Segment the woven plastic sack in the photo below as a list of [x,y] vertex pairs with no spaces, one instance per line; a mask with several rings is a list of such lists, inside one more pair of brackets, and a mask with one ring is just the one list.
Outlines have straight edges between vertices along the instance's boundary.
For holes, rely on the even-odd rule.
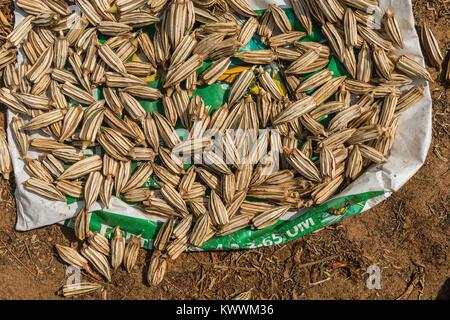
[[[263,230],[253,230],[248,228],[227,236],[213,238],[197,250],[221,250],[244,249],[283,244],[350,217],[368,210],[386,199],[394,192],[400,189],[419,169],[424,164],[431,140],[431,121],[432,103],[427,83],[415,82],[425,86],[425,95],[422,101],[401,115],[399,128],[393,149],[387,163],[373,166],[339,194],[322,205],[297,212],[290,212],[274,225]],[[24,169],[24,163],[19,158],[19,153],[13,142],[10,145],[16,182],[17,216],[17,230],[25,231],[57,223],[62,223],[69,227],[73,226],[73,218],[82,207],[83,203],[74,199],[68,199],[67,203],[49,201],[25,190],[22,184],[29,178]],[[151,217],[117,198],[112,198],[111,208],[107,210],[103,209],[100,203],[95,204],[90,219],[90,229],[107,235],[113,227],[119,225],[128,237],[132,234],[141,235],[143,248],[151,248],[153,239],[163,220],[157,217]],[[381,9],[391,8],[396,14],[405,40],[405,47],[399,53],[407,53],[424,61],[415,27],[411,1],[380,0]],[[213,110],[223,103],[227,88],[226,84],[217,84],[204,88],[199,88],[195,94],[200,95]],[[292,10],[288,7],[289,1],[279,0],[271,1],[249,0],[256,12],[263,11],[269,4],[276,3],[284,8],[297,30],[302,30],[302,26],[295,20]],[[333,71],[335,76],[339,76],[345,71],[336,59],[332,59],[328,68]],[[141,101],[148,112],[157,111],[159,107],[159,102]],[[316,26],[313,35],[301,41],[325,41]],[[262,44],[255,40],[250,43],[248,49],[261,48]],[[23,12],[16,10],[16,25],[24,18]],[[147,186],[155,187],[154,178],[150,177]],[[8,130],[9,141],[14,141],[10,130]],[[11,121],[13,114],[8,111],[8,121]],[[158,86],[158,82],[154,81],[151,86]],[[37,157],[37,154],[30,153],[30,157]]]

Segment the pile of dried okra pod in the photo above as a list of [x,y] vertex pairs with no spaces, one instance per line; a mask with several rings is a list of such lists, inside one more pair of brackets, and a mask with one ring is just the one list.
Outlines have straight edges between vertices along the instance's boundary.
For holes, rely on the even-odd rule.
[[[89,231],[89,210],[98,199],[108,208],[112,194],[139,206],[148,215],[167,218],[154,241],[154,252],[148,272],[148,282],[155,286],[162,281],[168,263],[190,247],[198,247],[213,237],[226,235],[247,227],[261,229],[272,225],[289,211],[321,204],[357,178],[368,166],[385,162],[393,145],[401,113],[416,104],[423,97],[423,88],[414,86],[408,90],[401,90],[415,79],[433,80],[427,70],[412,57],[395,54],[403,45],[403,38],[394,13],[388,10],[384,15],[381,29],[374,29],[375,16],[366,12],[377,6],[377,0],[291,0],[292,10],[304,31],[295,30],[285,11],[272,4],[262,15],[257,15],[246,0],[76,0],[82,18],[68,10],[69,3],[61,0],[17,0],[17,6],[28,14],[9,36],[0,53],[5,88],[0,89],[0,102],[16,114],[10,125],[30,179],[24,184],[28,190],[54,201],[66,201],[66,196],[84,199],[85,206],[77,216],[75,230],[77,237],[85,242],[80,254],[73,248],[56,246],[63,261],[81,268],[94,277],[98,274],[111,281],[111,266],[114,270],[123,265],[129,273],[135,265],[141,239],[134,235],[127,244],[118,225],[114,230],[111,242],[101,235]],[[231,86],[225,103],[214,111],[195,93],[198,88],[218,84]],[[6,140],[0,135],[1,169],[4,177],[8,179],[11,168]],[[88,284],[74,288],[67,287],[62,291],[66,296],[98,290],[100,285]],[[321,43],[299,41],[313,32],[313,25],[317,25],[327,41]],[[346,68],[347,76],[336,76],[327,67],[333,56]],[[161,101],[162,112],[147,113],[140,100]],[[265,45],[265,49],[249,50],[247,46],[253,38]],[[160,188],[142,187],[152,174]],[[15,65],[16,49],[22,50],[24,58],[20,65]],[[38,159],[28,158],[29,148],[41,153]],[[175,130],[176,126],[188,131],[182,140]],[[147,85],[156,80],[161,81],[157,89]],[[97,88],[102,92],[102,100],[97,99]],[[133,163],[138,163],[137,170],[131,170]],[[30,137],[40,131],[41,137]]]

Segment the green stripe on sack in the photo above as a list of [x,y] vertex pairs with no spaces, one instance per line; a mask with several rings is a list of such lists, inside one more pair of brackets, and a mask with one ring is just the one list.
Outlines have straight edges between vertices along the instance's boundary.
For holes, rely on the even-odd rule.
[[[192,249],[192,251],[202,250],[207,251],[243,249],[248,249],[288,243],[332,224],[337,223],[348,217],[358,214],[362,212],[368,200],[375,198],[384,194],[384,191],[377,191],[337,198],[288,220],[281,220],[274,225],[263,230],[254,230],[247,228],[230,235],[221,237],[216,237],[209,241],[198,249]],[[145,219],[130,217],[115,213],[109,212],[104,210],[96,211],[91,213],[90,228],[92,231],[99,232],[109,237],[111,232],[115,226],[120,226],[127,238],[130,234],[139,235],[144,239],[144,247],[148,249],[152,248],[152,241],[162,223]],[[333,215],[336,210],[341,215]]]

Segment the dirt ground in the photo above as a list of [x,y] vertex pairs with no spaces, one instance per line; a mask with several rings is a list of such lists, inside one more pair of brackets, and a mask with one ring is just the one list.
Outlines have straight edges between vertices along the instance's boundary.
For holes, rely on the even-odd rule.
[[[285,246],[238,252],[185,254],[171,265],[163,284],[156,288],[147,287],[144,281],[150,254],[141,250],[138,265],[130,276],[123,270],[116,273],[104,296],[99,293],[81,299],[225,299],[252,288],[253,299],[398,299],[450,299],[450,163],[449,93],[441,81],[431,85],[434,104],[434,125],[433,142],[426,164],[414,178],[388,200],[370,211]],[[16,218],[13,194],[14,187],[4,180],[0,183],[0,299],[60,299],[55,292],[65,283],[65,267],[57,260],[53,247],[55,243],[70,245],[74,240],[72,231],[60,226],[53,226],[26,233],[19,233],[14,230]],[[449,22],[449,5],[443,0],[437,1],[415,0],[414,5],[417,22],[427,22],[438,38],[442,49],[446,51],[450,35]],[[373,265],[382,269],[380,290],[367,288],[367,268]]]

